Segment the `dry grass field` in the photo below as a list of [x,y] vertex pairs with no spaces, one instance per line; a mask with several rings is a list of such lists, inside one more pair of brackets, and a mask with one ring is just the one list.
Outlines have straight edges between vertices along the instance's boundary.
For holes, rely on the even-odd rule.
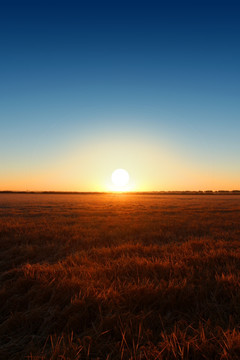
[[0,194],[0,283],[0,358],[8,360],[23,359],[33,360],[124,359],[240,359],[240,196],[226,195],[202,196],[134,195],[125,194],[79,195]]

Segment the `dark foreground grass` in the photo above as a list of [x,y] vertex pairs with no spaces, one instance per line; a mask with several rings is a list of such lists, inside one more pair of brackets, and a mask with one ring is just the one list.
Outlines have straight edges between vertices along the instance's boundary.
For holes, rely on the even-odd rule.
[[240,196],[189,196],[117,195],[28,195],[0,194],[0,239],[1,243],[0,264],[1,276],[0,305],[1,309],[0,328],[0,359],[55,360],[96,359],[240,359]]

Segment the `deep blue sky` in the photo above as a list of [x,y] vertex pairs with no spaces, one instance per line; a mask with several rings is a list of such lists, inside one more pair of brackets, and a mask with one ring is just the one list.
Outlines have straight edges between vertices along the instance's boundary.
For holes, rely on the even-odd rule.
[[[0,69],[0,189],[10,188],[37,189],[53,188],[65,190],[93,190],[104,187],[91,167],[102,162],[103,168],[108,162],[112,167],[135,166],[127,164],[125,158],[130,157],[136,164],[139,187],[150,190],[173,189],[240,188],[240,40],[240,6],[238,1],[108,1],[9,1],[0,2],[0,42],[1,46]],[[117,157],[116,166],[111,159],[94,157],[89,151],[95,147]],[[73,175],[60,181],[59,166],[64,170],[71,161],[75,165],[67,170]],[[140,144],[148,153],[146,162],[140,165],[142,154],[136,150]],[[141,173],[149,171],[149,177],[140,182]],[[164,165],[164,151],[166,164],[171,162],[172,169]],[[48,182],[49,170],[55,168]],[[124,154],[121,160],[121,145]],[[151,158],[155,159],[151,165]]]

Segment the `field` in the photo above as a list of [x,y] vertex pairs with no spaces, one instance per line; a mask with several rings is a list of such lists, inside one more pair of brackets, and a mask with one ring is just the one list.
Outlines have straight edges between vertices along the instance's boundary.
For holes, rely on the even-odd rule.
[[240,359],[240,195],[152,195],[106,194],[96,195],[0,194],[0,309],[0,359],[58,360],[95,359],[107,360],[114,359]]

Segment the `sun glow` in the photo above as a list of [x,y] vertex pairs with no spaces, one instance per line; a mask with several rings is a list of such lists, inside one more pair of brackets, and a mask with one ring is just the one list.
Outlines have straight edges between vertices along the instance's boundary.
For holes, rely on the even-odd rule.
[[112,190],[115,191],[125,191],[129,190],[129,187],[127,186],[129,182],[129,177],[130,179],[128,172],[124,169],[116,169],[112,174],[111,178],[113,186],[112,185]]
[[126,186],[129,181],[129,175],[127,171],[123,169],[116,169],[112,174],[112,181],[114,185],[119,186]]

